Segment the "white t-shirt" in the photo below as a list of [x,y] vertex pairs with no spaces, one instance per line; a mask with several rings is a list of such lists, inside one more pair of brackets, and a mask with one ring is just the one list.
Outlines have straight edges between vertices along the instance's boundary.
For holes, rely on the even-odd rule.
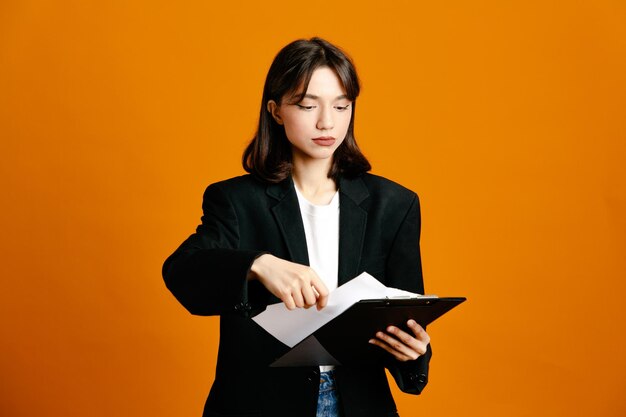
[[[328,205],[315,205],[308,201],[296,187],[296,191],[298,199],[304,227],[310,267],[314,270],[323,281],[330,292],[336,289],[338,285],[339,225],[339,193],[337,191]],[[335,366],[320,366],[322,372],[330,370]]]
[[328,205],[315,205],[305,199],[297,188],[296,189],[304,226],[310,267],[314,270],[323,281],[330,292],[338,287],[338,264],[339,242],[339,194],[337,191]]

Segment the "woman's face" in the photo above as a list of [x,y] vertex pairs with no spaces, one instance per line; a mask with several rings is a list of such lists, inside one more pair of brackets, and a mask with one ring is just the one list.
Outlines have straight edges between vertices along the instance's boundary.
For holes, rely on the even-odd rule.
[[283,125],[288,139],[292,147],[294,162],[315,159],[326,159],[330,161],[334,152],[344,140],[351,120],[351,101],[347,99],[346,94],[335,72],[328,67],[321,67],[313,72],[306,93],[302,101],[295,103],[288,97],[284,97],[280,106],[273,101],[268,102],[268,109],[278,123]]

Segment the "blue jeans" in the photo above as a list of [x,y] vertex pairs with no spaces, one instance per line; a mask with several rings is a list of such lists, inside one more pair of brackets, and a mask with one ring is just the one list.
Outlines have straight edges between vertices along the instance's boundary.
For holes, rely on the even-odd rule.
[[334,371],[320,373],[320,384],[316,417],[340,417],[339,402],[334,376]]

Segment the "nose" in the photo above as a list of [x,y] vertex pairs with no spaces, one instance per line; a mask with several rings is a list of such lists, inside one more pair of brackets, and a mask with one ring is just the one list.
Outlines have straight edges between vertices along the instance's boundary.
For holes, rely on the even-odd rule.
[[334,121],[332,112],[332,108],[328,108],[327,106],[322,106],[321,109],[316,126],[320,130],[331,130],[334,126]]

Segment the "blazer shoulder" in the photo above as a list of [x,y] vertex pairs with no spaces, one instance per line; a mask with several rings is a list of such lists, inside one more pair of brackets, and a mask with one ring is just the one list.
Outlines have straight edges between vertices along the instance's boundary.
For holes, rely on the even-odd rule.
[[205,195],[220,192],[230,196],[235,195],[244,195],[255,192],[255,190],[264,190],[266,186],[263,182],[250,174],[247,174],[223,180],[210,184],[206,188]]
[[409,200],[418,199],[417,193],[387,178],[373,174],[367,173],[361,177],[366,186],[372,195],[379,198],[399,200]]

